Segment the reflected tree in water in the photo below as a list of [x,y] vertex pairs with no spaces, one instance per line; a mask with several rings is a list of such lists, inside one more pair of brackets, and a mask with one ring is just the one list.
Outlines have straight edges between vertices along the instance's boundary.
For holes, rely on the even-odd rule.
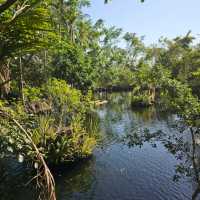
[[191,199],[195,200],[199,197],[200,191],[200,138],[199,129],[192,129],[187,127],[182,123],[177,123],[175,128],[179,130],[179,134],[173,131],[170,136],[169,133],[165,133],[161,130],[155,131],[157,132],[152,132],[148,129],[138,129],[133,132],[122,137],[122,142],[130,148],[138,147],[142,148],[145,143],[150,143],[154,149],[156,148],[158,142],[161,142],[168,151],[177,159],[178,163],[175,167],[175,174],[173,177],[173,181],[178,182],[181,178],[186,176],[190,177],[194,180],[196,184],[194,192]]

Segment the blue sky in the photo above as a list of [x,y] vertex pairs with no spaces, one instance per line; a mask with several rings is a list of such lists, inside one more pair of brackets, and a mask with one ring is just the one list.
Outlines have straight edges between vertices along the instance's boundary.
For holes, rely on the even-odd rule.
[[114,25],[122,29],[126,32],[134,32],[140,35],[145,35],[145,43],[150,44],[158,41],[161,36],[173,38],[179,35],[185,35],[190,29],[194,36],[198,36],[198,32],[200,35],[200,0],[148,0],[144,3],[139,3],[139,0],[112,0],[112,2],[107,5],[104,4],[104,0],[91,0],[91,7],[83,10],[88,14],[89,14],[94,21],[100,18],[105,20],[106,24],[110,26]]

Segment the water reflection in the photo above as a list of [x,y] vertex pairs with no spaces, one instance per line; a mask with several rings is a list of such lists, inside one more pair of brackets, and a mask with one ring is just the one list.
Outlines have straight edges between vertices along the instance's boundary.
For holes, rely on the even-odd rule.
[[[164,113],[153,107],[145,109],[132,110],[130,106],[131,93],[115,94],[102,94],[99,98],[109,100],[108,104],[96,109],[96,113],[94,119],[87,119],[92,121],[90,129],[94,130],[98,126],[97,130],[101,133],[101,141],[94,153],[93,157],[85,162],[79,162],[70,167],[58,170],[55,174],[57,195],[59,200],[147,200],[174,200],[199,199],[199,192],[200,150],[200,143],[196,134],[192,135],[188,129],[182,124],[177,116],[169,113]],[[7,189],[8,182],[4,183],[5,178],[0,178],[0,196],[2,190],[6,200],[24,200],[28,198],[30,200],[35,200],[34,193],[29,190],[24,190],[22,184],[17,183],[24,183],[23,178],[19,181],[14,174],[22,171],[11,167],[8,176],[14,177],[13,181],[10,177],[11,186]],[[0,173],[4,174],[8,169],[3,170],[3,164]],[[19,185],[16,190],[16,185]]]
[[94,169],[94,162],[95,164],[94,158],[90,158],[92,159],[87,160],[84,162],[80,162],[67,168],[68,169],[65,168],[58,170],[55,175],[56,184],[57,198],[60,199],[81,199],[86,195],[88,190],[90,190],[91,186],[95,181],[95,177],[94,177],[92,172]]
[[[157,148],[157,142],[161,142],[166,149],[177,159],[178,163],[175,167],[175,173],[173,176],[173,181],[178,182],[181,178],[185,177],[191,177],[196,183],[196,189],[192,195],[192,199],[197,199],[200,192],[200,145],[195,141],[199,141],[199,133],[197,130],[195,136],[195,132],[185,126],[182,122],[178,121],[174,122],[168,118],[167,122],[170,127],[175,128],[171,133],[167,132],[166,133],[162,130],[158,130],[155,132],[151,132],[148,128],[135,130],[131,133],[124,135],[121,139],[122,142],[130,148],[133,148],[139,146],[140,148],[146,143],[150,143],[153,148]],[[147,115],[151,116],[150,120],[158,119],[155,107],[152,113]],[[143,117],[142,119],[146,120],[147,118]],[[150,110],[147,111],[150,113]],[[139,119],[142,116],[140,115]]]
[[[105,97],[110,101],[110,105],[105,108],[100,109],[100,112],[104,111],[103,121],[105,119],[106,124],[105,128],[105,132],[114,135],[114,141],[118,143],[122,143],[128,146],[128,148],[134,148],[138,147],[141,148],[145,145],[148,144],[152,146],[152,148],[158,148],[158,152],[160,147],[158,144],[162,144],[166,148],[168,152],[176,158],[177,162],[174,168],[174,174],[172,174],[173,180],[175,182],[179,182],[182,178],[189,177],[193,180],[192,184],[194,188],[194,191],[192,195],[192,199],[197,199],[200,192],[199,176],[200,168],[200,149],[199,145],[195,141],[195,136],[191,137],[191,132],[187,128],[176,115],[164,112],[161,112],[158,108],[152,107],[145,109],[134,109],[134,112],[130,111],[130,98],[131,96],[129,92],[128,96],[122,96],[118,97],[118,94],[113,94]],[[120,132],[115,128],[115,124],[119,128],[122,124],[124,128],[120,127]],[[112,99],[116,99],[113,101]]]
[[[36,199],[37,197],[37,193],[34,186],[30,184],[27,187],[26,183],[30,180],[30,175],[29,171],[24,165],[20,164],[19,164],[13,159],[14,160],[8,159],[10,160],[6,160],[0,161],[0,199],[3,200],[18,200]],[[34,193],[31,191],[35,191]]]

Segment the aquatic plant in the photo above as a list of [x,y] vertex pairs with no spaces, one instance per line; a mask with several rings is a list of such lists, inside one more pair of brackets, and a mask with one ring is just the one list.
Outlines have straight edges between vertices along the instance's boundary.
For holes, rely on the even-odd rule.
[[51,80],[40,89],[41,93],[37,93],[42,97],[38,99],[39,102],[46,97],[46,101],[51,101],[52,109],[47,112],[37,113],[27,109],[20,101],[16,102],[11,105],[5,102],[1,102],[0,123],[0,154],[1,158],[14,156],[19,162],[31,163],[37,173],[33,180],[37,180],[37,184],[41,192],[40,195],[45,196],[50,195],[47,199],[53,200],[55,196],[54,180],[48,167],[48,165],[58,165],[64,163],[72,162],[90,156],[96,144],[95,135],[88,133],[85,127],[85,123],[86,115],[90,108],[90,95],[86,96],[82,95],[81,92],[68,86],[65,81],[60,81],[56,79]]
[[132,96],[131,102],[131,106],[134,107],[147,107],[151,105],[152,105],[150,101],[149,103],[149,97],[146,95],[141,95],[137,96]]

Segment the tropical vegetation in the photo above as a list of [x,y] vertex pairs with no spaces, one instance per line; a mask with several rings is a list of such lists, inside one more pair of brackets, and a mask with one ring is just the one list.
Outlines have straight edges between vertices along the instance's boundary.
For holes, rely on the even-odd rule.
[[[195,39],[190,31],[184,36],[180,36],[171,40],[162,37],[157,45],[147,46],[143,43],[144,38],[132,33],[123,33],[122,29],[114,27],[107,27],[101,19],[95,22],[83,13],[82,8],[90,4],[90,0],[70,0],[66,1],[58,0],[32,0],[28,1],[18,0],[0,0],[0,120],[0,140],[1,158],[16,156],[19,162],[32,163],[38,174],[36,178],[40,180],[41,185],[46,179],[46,191],[43,195],[48,199],[55,199],[54,181],[48,166],[72,162],[85,158],[91,155],[97,143],[97,137],[95,133],[87,129],[88,117],[92,112],[94,103],[92,93],[100,88],[105,90],[115,88],[124,90],[128,87],[132,92],[132,106],[142,107],[161,104],[163,109],[170,109],[179,114],[189,127],[192,133],[199,132],[200,126],[200,43],[194,43]],[[124,43],[126,47],[121,47],[119,41]]]

